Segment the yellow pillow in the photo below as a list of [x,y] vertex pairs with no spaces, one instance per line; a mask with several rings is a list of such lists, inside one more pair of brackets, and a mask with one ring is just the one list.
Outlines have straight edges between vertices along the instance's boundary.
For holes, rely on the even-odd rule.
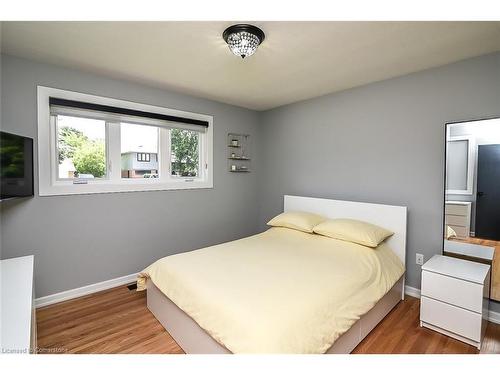
[[375,248],[384,240],[395,233],[370,223],[351,219],[332,219],[323,222],[313,228],[314,233],[320,234],[329,237],[346,241],[352,242],[366,246]]
[[276,216],[267,223],[267,225],[278,227],[284,227],[301,231],[309,233],[313,233],[313,228],[326,219],[325,217],[315,214],[306,212],[294,211],[289,212],[285,212]]

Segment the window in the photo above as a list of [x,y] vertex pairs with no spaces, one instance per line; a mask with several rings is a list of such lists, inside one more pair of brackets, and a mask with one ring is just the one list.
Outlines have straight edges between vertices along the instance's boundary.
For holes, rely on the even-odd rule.
[[158,161],[159,149],[159,141],[160,127],[139,125],[126,123],[121,123],[121,178],[159,178],[159,165]]
[[171,172],[173,176],[182,177],[198,177],[200,167],[199,150],[199,133],[194,131],[178,129],[171,129]]
[[151,158],[151,154],[149,153],[137,153],[137,161],[144,162],[150,162]]
[[164,108],[38,86],[38,117],[39,187],[39,195],[57,195],[131,191],[212,188],[212,145],[213,121],[211,116],[178,111]]
[[105,121],[86,118],[56,115],[54,119],[56,127],[57,141],[57,149],[58,169],[57,178],[62,180],[80,178],[84,179],[107,178],[106,136]]

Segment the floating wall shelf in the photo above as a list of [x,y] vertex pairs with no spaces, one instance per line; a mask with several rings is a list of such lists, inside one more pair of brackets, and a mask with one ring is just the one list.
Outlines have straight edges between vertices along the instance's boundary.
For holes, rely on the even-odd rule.
[[228,168],[229,172],[233,172],[237,173],[246,172],[246,173],[250,172],[251,166],[251,157],[250,153],[251,149],[250,144],[250,135],[246,134],[228,133]]

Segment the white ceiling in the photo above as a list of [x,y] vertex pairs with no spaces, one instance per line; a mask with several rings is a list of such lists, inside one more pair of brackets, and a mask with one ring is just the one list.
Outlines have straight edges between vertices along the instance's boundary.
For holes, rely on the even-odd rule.
[[263,110],[314,97],[500,50],[500,22],[253,22],[266,32],[266,39],[254,56],[242,60],[231,53],[221,36],[224,29],[235,22],[2,22],[2,51],[7,54],[130,80],[257,110]]

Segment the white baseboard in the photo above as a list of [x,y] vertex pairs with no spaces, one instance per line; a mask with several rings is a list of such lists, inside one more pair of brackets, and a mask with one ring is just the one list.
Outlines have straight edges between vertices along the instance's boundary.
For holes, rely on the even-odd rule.
[[35,307],[39,308],[40,307],[46,306],[71,299],[83,296],[108,289],[119,286],[135,282],[137,277],[137,273],[128,275],[109,280],[104,281],[73,289],[38,298],[35,299]]
[[[421,290],[407,285],[405,285],[405,294],[413,297],[420,298],[421,294]],[[488,321],[492,322],[493,323],[500,324],[500,313],[498,312],[493,311],[489,311],[488,317]]]
[[416,298],[420,298],[421,295],[420,290],[420,289],[415,288],[408,285],[405,285],[405,294]]
[[500,313],[498,312],[493,311],[489,311],[489,315],[488,320],[493,323],[500,324]]

